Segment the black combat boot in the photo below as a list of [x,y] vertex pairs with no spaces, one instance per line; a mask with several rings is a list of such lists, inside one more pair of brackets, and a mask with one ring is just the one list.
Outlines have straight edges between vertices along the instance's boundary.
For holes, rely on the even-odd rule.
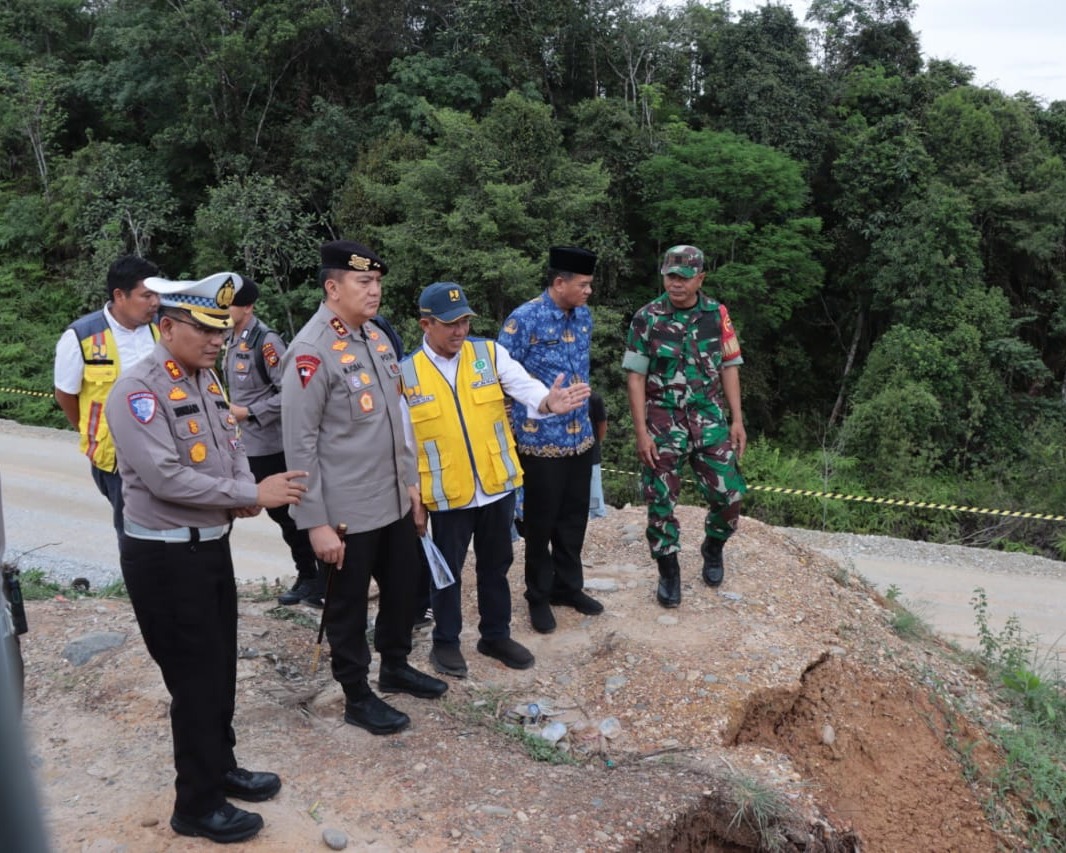
[[722,584],[724,577],[723,551],[724,541],[710,537],[706,537],[701,547],[701,553],[704,559],[702,574],[705,583],[711,587],[717,587]]
[[677,608],[681,601],[681,593],[680,570],[676,552],[667,555],[657,558],[658,567],[660,576],[656,596],[659,604],[666,608]]

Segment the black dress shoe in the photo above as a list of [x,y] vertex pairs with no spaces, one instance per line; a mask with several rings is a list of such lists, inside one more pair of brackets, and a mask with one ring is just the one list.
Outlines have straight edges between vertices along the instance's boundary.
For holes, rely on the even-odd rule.
[[429,655],[429,661],[438,673],[450,675],[460,678],[465,678],[468,674],[468,668],[459,646],[455,645],[434,644]]
[[317,592],[317,586],[315,580],[310,578],[297,578],[292,588],[279,596],[278,601],[280,605],[294,605],[299,603],[305,598]]
[[281,781],[278,775],[270,772],[261,772],[251,771],[241,768],[236,768],[227,772],[223,778],[224,792],[226,796],[250,802],[261,802],[271,798],[281,789]]
[[218,809],[198,818],[194,818],[174,812],[170,821],[171,828],[180,835],[206,838],[217,843],[232,843],[246,840],[256,835],[264,825],[262,817],[258,814],[241,809],[227,802]]
[[580,590],[563,596],[552,596],[550,600],[552,604],[572,607],[578,612],[585,615],[596,615],[601,614],[604,610],[603,605],[598,601]]
[[506,666],[513,669],[528,669],[534,665],[535,659],[531,652],[519,643],[510,638],[506,638],[490,640],[482,638],[478,641],[477,648],[478,652],[501,662]]
[[720,586],[724,579],[724,569],[723,554],[724,540],[706,537],[701,547],[701,553],[704,559],[702,571],[702,576],[706,584],[712,588]]
[[532,601],[529,606],[531,624],[535,631],[544,634],[553,633],[556,628],[556,621],[550,606],[547,602],[532,603]]
[[438,698],[448,690],[447,683],[430,675],[423,673],[404,662],[400,664],[391,664],[382,662],[379,672],[378,684],[381,692],[392,693],[402,692],[421,698]]
[[409,716],[389,705],[372,692],[357,700],[349,700],[345,702],[344,722],[366,729],[373,734],[382,735],[401,731],[410,724]]

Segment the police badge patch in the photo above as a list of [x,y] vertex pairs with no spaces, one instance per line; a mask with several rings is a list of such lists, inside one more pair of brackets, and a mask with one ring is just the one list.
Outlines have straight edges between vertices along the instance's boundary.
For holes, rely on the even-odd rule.
[[149,391],[140,391],[128,395],[128,404],[133,417],[139,422],[143,424],[149,424],[153,419],[157,410],[157,400],[154,394]]

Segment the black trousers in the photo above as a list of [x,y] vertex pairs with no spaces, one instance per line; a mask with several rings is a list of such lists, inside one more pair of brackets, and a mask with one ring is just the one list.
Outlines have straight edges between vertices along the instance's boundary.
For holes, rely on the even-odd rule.
[[[290,550],[299,579],[314,580],[317,575],[317,564],[313,549],[310,543],[308,531],[298,529],[289,512],[289,506],[282,506],[265,510],[269,516],[281,529],[283,538]],[[267,477],[288,470],[283,452],[262,456],[254,456],[248,457],[250,469],[257,484]]]
[[228,538],[202,543],[167,543],[123,537],[121,549],[122,573],[148,652],[158,665],[172,700],[170,712],[176,774],[175,811],[196,818],[224,804],[223,775],[237,766],[234,754],[235,734],[232,727],[235,699],[237,648],[237,596]]
[[443,589],[431,588],[434,621],[433,640],[435,644],[454,645],[459,643],[462,626],[461,605],[461,572],[472,537],[474,545],[480,635],[489,640],[504,639],[510,636],[511,598],[507,574],[514,559],[510,528],[514,516],[515,496],[513,492],[485,506],[431,513],[433,538],[448,564],[456,583]]
[[373,576],[380,590],[378,611],[374,633],[374,646],[383,661],[398,664],[405,662],[411,650],[411,632],[414,621],[419,577],[422,567],[416,552],[417,538],[411,512],[383,528],[346,535],[343,568],[329,570],[329,598],[325,615],[333,676],[342,686],[349,699],[361,698],[368,692],[367,677],[371,658],[366,635],[369,581]]
[[548,458],[522,454],[520,458],[524,473],[524,522],[526,599],[532,604],[546,603],[552,597],[564,598],[583,589],[583,574],[581,555],[588,519],[592,454],[591,449],[579,455]]

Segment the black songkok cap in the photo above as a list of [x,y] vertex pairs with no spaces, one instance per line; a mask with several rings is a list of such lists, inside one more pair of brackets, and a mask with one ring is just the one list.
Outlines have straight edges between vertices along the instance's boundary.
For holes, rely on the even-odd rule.
[[549,267],[553,270],[583,275],[593,275],[597,259],[596,254],[584,248],[569,246],[550,247],[549,254]]
[[259,296],[259,286],[255,281],[246,276],[241,276],[242,285],[237,291],[231,304],[235,306],[249,306],[255,304]]
[[378,255],[363,245],[352,241],[341,240],[325,243],[320,247],[321,269],[332,269],[366,271],[380,271],[383,276],[388,270],[387,266]]

